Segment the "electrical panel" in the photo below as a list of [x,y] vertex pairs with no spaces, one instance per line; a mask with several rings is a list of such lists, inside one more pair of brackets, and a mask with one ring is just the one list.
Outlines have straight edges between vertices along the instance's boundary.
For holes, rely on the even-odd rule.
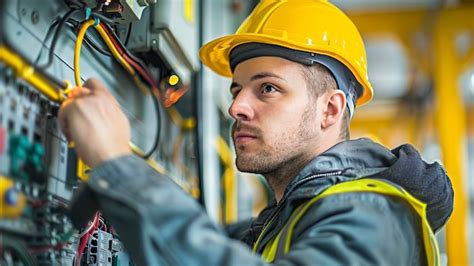
[[[87,169],[65,138],[59,127],[57,115],[62,101],[67,98],[67,89],[74,83],[77,37],[88,20],[95,20],[95,24],[85,33],[80,54],[80,75],[82,82],[91,77],[99,78],[117,99],[131,123],[132,133],[131,145],[138,156],[145,157],[151,166],[170,177],[195,197],[199,197],[199,160],[196,137],[196,98],[194,90],[195,59],[183,50],[189,50],[174,32],[177,28],[169,25],[160,26],[163,38],[159,44],[140,42],[140,36],[157,37],[157,30],[152,26],[158,20],[160,4],[150,0],[6,0],[0,2],[0,265],[133,265],[119,236],[99,212],[82,228],[73,228],[68,216],[68,204],[77,188],[87,180]],[[131,66],[132,70],[127,69],[110,47],[111,42]],[[184,13],[175,14],[183,21],[189,21],[189,9]],[[159,1],[163,7],[172,5],[175,1]]]

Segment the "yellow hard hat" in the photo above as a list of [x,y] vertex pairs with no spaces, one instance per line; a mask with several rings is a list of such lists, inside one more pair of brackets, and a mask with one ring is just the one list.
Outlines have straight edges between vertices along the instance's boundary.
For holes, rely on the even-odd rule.
[[363,88],[361,94],[357,96],[357,105],[363,104],[371,100],[374,91],[368,79],[366,54],[364,44],[360,34],[351,20],[339,9],[327,1],[323,0],[262,0],[253,11],[241,25],[235,34],[225,36],[212,41],[204,45],[200,50],[200,57],[202,62],[218,74],[228,77],[232,76],[229,57],[231,50],[242,44],[251,43],[261,43],[280,46],[296,50],[328,56],[335,59],[344,65],[348,69]]

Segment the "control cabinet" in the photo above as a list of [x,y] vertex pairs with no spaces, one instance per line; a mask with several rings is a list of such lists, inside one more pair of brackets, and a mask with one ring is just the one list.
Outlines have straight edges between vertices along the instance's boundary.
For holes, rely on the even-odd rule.
[[[118,0],[6,0],[0,2],[0,265],[133,265],[119,236],[100,213],[96,213],[83,228],[74,228],[68,216],[68,205],[76,190],[87,181],[88,167],[82,163],[60,129],[57,116],[61,104],[67,97],[68,90],[75,85],[75,74],[79,74],[82,83],[92,77],[100,79],[117,99],[131,124],[132,132],[131,147],[136,154],[143,157],[157,170],[167,175],[195,197],[200,197],[198,169],[199,165],[196,136],[196,100],[194,92],[195,58],[190,58],[188,46],[194,41],[182,42],[174,32],[176,23],[187,23],[189,32],[195,30],[189,19],[189,9],[182,15],[179,11],[167,25],[158,15],[168,13],[159,9],[168,9],[183,1]],[[84,34],[79,55],[76,50],[81,29],[87,22],[93,20],[94,24]],[[80,74],[73,59],[80,56]],[[158,30],[155,21],[162,21]],[[151,36],[150,42],[142,41]],[[124,61],[133,69],[128,69]]]

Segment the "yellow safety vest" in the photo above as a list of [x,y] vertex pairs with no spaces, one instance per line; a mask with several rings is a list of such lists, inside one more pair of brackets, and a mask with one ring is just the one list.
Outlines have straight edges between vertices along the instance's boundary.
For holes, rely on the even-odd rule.
[[[270,263],[274,261],[277,254],[280,256],[288,253],[290,249],[292,233],[295,227],[298,222],[312,205],[322,198],[336,194],[358,192],[369,192],[402,198],[414,209],[421,219],[421,225],[426,256],[428,265],[440,265],[439,251],[436,239],[426,217],[426,204],[420,201],[401,188],[380,180],[372,179],[360,179],[358,180],[340,183],[329,188],[309,201],[300,205],[292,214],[285,225],[277,235],[265,245],[262,256],[265,261]],[[256,252],[267,227],[264,227],[252,250]]]

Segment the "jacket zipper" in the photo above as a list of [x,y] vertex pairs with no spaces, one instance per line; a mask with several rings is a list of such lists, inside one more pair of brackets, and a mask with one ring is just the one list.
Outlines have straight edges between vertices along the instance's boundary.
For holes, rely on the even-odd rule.
[[[322,177],[326,177],[331,176],[340,175],[345,171],[341,170],[337,170],[337,171],[322,173],[309,176],[302,179],[295,183],[291,189],[287,192],[279,203],[277,203],[277,208],[272,214],[266,221],[262,230],[259,236],[255,242],[253,244],[254,248],[256,244],[260,244],[260,242],[269,226],[272,224],[274,218],[275,218],[282,208],[281,207],[291,193],[293,191],[302,184],[314,179]],[[257,249],[255,248],[255,252],[257,252]]]

